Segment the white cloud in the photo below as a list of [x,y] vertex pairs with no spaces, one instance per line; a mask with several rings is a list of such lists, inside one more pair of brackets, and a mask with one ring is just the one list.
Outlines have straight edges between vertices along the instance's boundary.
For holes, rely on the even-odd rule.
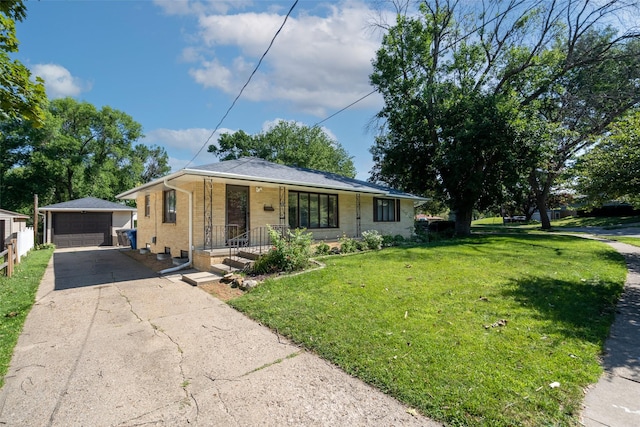
[[[283,100],[291,103],[294,109],[321,116],[344,107],[370,91],[369,76],[372,70],[371,61],[380,45],[380,32],[372,31],[371,26],[375,12],[366,3],[359,1],[347,1],[336,4],[326,5],[319,14],[302,11],[290,17],[260,68],[243,94],[243,98],[255,101],[274,101]],[[186,48],[182,56],[197,61],[190,73],[194,80],[205,87],[218,89],[234,97],[248,78],[285,16],[283,9],[280,14],[276,12],[224,14],[201,14],[199,18],[199,45]],[[355,107],[381,106],[380,96],[371,96]]]
[[145,138],[141,141],[147,144],[153,144],[173,149],[184,150],[193,155],[205,145],[204,151],[205,153],[208,146],[216,143],[220,135],[226,133],[232,133],[235,131],[228,129],[220,129],[212,136],[213,129],[195,128],[174,130],[170,129],[160,128],[147,132]]
[[62,66],[57,64],[35,64],[32,69],[33,74],[42,78],[45,82],[45,88],[49,98],[75,97],[84,91],[90,89],[90,85],[83,83],[81,79],[72,76],[69,70]]
[[189,159],[180,159],[173,157],[169,157],[168,164],[171,168],[171,172],[176,172],[180,170],[185,168],[189,162]]
[[160,7],[168,15],[186,15],[201,14],[209,12],[222,13],[226,13],[230,10],[235,9],[242,9],[250,5],[253,2],[245,0],[199,0],[195,1],[191,0],[154,0],[154,3]]

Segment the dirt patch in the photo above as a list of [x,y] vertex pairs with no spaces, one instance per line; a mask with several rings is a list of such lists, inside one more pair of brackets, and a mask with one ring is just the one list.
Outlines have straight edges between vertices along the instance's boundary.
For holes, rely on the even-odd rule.
[[156,254],[150,253],[145,254],[141,254],[138,250],[133,250],[122,250],[121,252],[139,262],[144,265],[148,268],[155,272],[158,272],[165,269],[174,266],[171,258],[164,260],[157,260]]
[[223,301],[228,301],[243,295],[244,293],[243,291],[237,288],[231,288],[229,284],[226,284],[218,282],[197,286],[206,292]]

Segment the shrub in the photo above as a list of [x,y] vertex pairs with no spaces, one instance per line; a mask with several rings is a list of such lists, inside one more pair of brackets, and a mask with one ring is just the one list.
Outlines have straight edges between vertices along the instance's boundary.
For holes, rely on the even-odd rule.
[[306,233],[304,229],[297,229],[293,232],[287,230],[284,236],[274,229],[269,229],[269,233],[273,247],[254,264],[254,271],[261,274],[268,273],[283,272],[288,272],[302,270],[308,267],[311,254],[311,245],[312,237],[311,233]]
[[35,250],[39,250],[54,249],[56,248],[54,244],[52,243],[43,243],[41,244],[36,244],[34,247]]
[[381,249],[383,241],[383,236],[379,234],[378,230],[373,230],[369,231],[362,231],[362,237],[367,249],[376,250]]
[[433,221],[435,222],[430,222],[428,225],[428,231],[431,232],[455,232],[455,221]]
[[328,244],[323,241],[321,241],[315,248],[315,255],[320,255],[318,256],[324,255],[328,255],[330,252],[331,248]]
[[353,239],[343,234],[341,238],[339,239],[340,243],[340,252],[343,253],[350,253],[355,252],[358,250],[356,241]]
[[357,240],[355,241],[356,249],[359,251],[365,251],[369,249],[369,248],[366,242]]
[[385,247],[389,247],[394,246],[394,240],[393,236],[389,235],[385,235],[383,236],[382,237],[382,246]]

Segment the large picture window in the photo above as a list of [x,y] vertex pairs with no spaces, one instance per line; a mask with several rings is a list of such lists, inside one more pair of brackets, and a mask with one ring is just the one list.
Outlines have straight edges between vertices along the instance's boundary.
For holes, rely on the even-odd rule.
[[163,222],[168,223],[176,223],[176,194],[175,190],[169,190],[164,192],[163,197]]
[[289,191],[289,226],[292,228],[306,228],[310,229],[327,228],[338,228],[338,196],[335,194],[327,194],[293,191]]
[[373,214],[374,222],[395,222],[400,221],[400,204],[399,200],[393,199],[374,198],[373,206],[374,210]]

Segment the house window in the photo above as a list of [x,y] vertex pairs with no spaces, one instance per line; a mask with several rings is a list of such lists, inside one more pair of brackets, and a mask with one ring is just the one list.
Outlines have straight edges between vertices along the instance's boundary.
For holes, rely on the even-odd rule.
[[373,206],[374,210],[373,215],[374,222],[396,222],[400,221],[400,201],[395,199],[374,198]]
[[150,215],[150,195],[145,195],[145,204],[144,213],[145,217],[149,217]]
[[335,194],[327,194],[293,191],[289,191],[289,226],[292,228],[307,228],[311,229],[326,228],[338,228],[338,196]]
[[169,190],[163,192],[163,223],[176,223],[176,194],[175,190]]

